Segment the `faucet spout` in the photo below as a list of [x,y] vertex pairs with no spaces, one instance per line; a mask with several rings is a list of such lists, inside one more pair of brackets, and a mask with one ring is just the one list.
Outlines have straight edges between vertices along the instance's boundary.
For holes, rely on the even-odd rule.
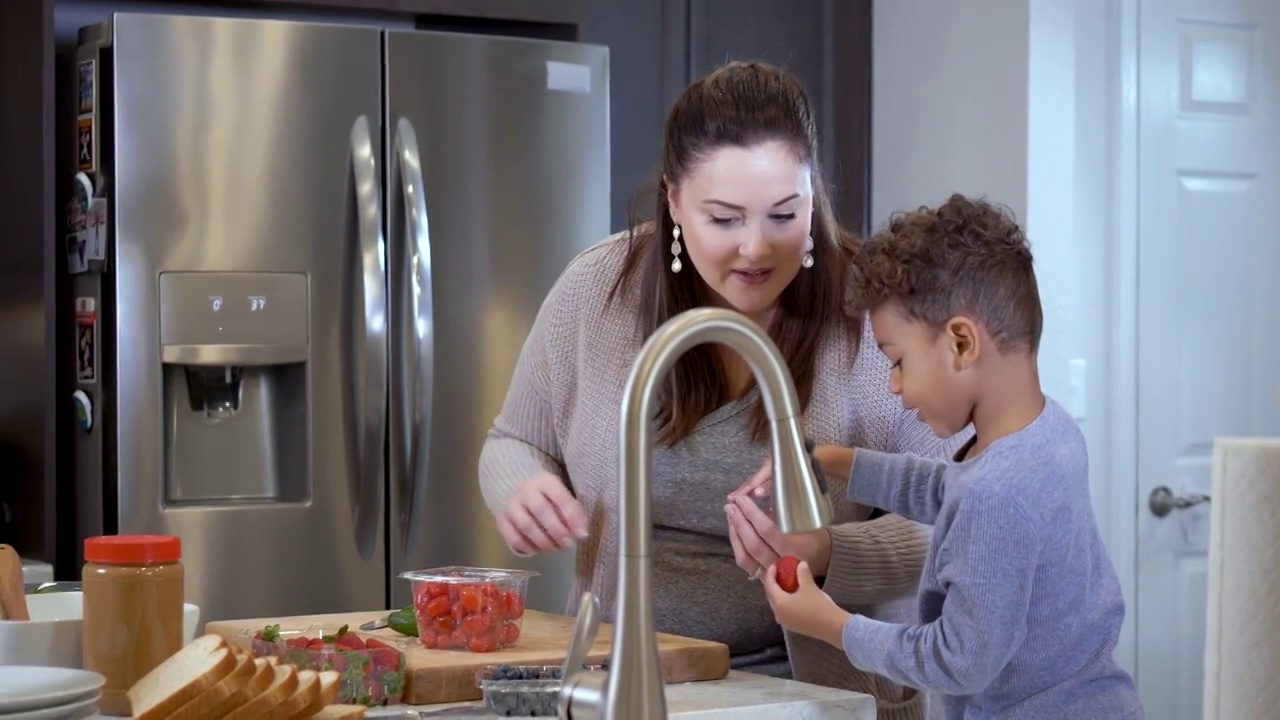
[[656,720],[667,717],[664,687],[655,634],[651,569],[652,519],[651,493],[652,405],[658,387],[678,358],[695,346],[705,343],[724,344],[745,358],[759,386],[770,423],[774,464],[775,516],[782,532],[804,532],[827,526],[831,508],[814,473],[804,441],[801,410],[788,366],[768,334],[757,324],[739,313],[716,308],[697,308],[671,318],[645,342],[633,364],[623,395],[620,434],[619,574],[613,644],[608,676],[600,693],[599,678],[582,678],[581,686],[567,687],[562,695],[561,716],[581,720]]

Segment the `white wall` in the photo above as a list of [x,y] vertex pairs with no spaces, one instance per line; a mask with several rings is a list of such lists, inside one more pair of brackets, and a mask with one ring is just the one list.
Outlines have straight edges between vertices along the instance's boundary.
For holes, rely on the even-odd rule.
[[1027,205],[1026,179],[1028,122],[1027,111],[1028,0],[876,0],[873,7],[872,226],[882,223],[892,212],[943,201],[950,193],[984,194],[1009,206],[1020,218],[1025,216]]
[[[1133,519],[1111,513],[1117,481],[1130,488],[1133,479],[1110,477],[1111,440],[1107,422],[1110,403],[1111,236],[1116,226],[1112,196],[1112,155],[1119,82],[1115,46],[1116,10],[1109,0],[875,0],[873,28],[872,227],[882,224],[892,212],[937,203],[953,191],[983,196],[1011,207],[1026,228],[1035,257],[1046,322],[1040,357],[1042,380],[1046,392],[1080,415],[1090,450],[1091,482],[1096,513],[1126,589],[1129,612],[1117,659],[1133,671],[1132,559],[1121,555],[1125,534],[1133,532]],[[1071,362],[1084,361],[1084,386],[1071,382]]]

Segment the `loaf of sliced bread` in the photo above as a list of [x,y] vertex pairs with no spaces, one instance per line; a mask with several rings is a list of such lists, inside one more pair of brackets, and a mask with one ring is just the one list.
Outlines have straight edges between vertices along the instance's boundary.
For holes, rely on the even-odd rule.
[[366,717],[367,708],[362,705],[340,704],[334,704],[326,707],[319,713],[311,717],[317,720],[352,720]]
[[218,635],[206,635],[195,640],[138,681],[128,692],[135,720],[342,720],[365,718],[367,708],[362,705],[337,704],[342,676],[338,671],[301,670],[274,657],[254,657],[247,651],[228,643]]
[[127,692],[134,720],[164,720],[186,704],[210,689],[232,673],[237,664],[236,655],[221,636],[210,634],[198,638],[175,653],[136,682]]
[[205,712],[227,699],[246,686],[255,674],[255,665],[252,658],[245,654],[238,654],[236,667],[227,676],[207,690],[186,703],[168,717],[168,720],[199,720]]

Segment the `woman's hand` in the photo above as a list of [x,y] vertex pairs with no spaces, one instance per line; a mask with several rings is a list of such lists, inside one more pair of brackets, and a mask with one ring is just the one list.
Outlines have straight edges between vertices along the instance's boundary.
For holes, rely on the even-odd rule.
[[843,648],[843,629],[851,615],[838,606],[818,587],[808,566],[803,561],[797,568],[798,589],[790,594],[778,585],[776,575],[776,566],[770,566],[762,579],[767,599],[779,624],[787,630],[826,642],[837,648]]
[[771,517],[758,506],[751,493],[740,490],[731,494],[725,507],[729,528],[729,535],[736,563],[754,579],[758,579],[765,569],[773,565],[782,555],[792,555],[807,563],[820,575],[825,575],[830,561],[831,537],[825,529],[804,533],[786,534],[781,531]]
[[517,555],[528,556],[543,552],[553,552],[569,548],[576,539],[587,537],[587,520],[585,511],[560,478],[550,473],[542,472],[526,482],[509,497],[503,510],[496,517],[499,531],[509,548]]

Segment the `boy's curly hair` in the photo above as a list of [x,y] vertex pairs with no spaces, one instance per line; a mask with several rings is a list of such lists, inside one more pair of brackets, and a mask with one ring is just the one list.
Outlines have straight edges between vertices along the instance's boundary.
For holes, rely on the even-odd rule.
[[1017,349],[1036,353],[1041,338],[1043,317],[1030,247],[1023,232],[1007,208],[954,193],[943,205],[894,215],[886,227],[858,248],[846,292],[846,311],[856,316],[890,302],[896,302],[910,319],[940,330],[950,318],[963,314],[984,325],[1001,353]]

